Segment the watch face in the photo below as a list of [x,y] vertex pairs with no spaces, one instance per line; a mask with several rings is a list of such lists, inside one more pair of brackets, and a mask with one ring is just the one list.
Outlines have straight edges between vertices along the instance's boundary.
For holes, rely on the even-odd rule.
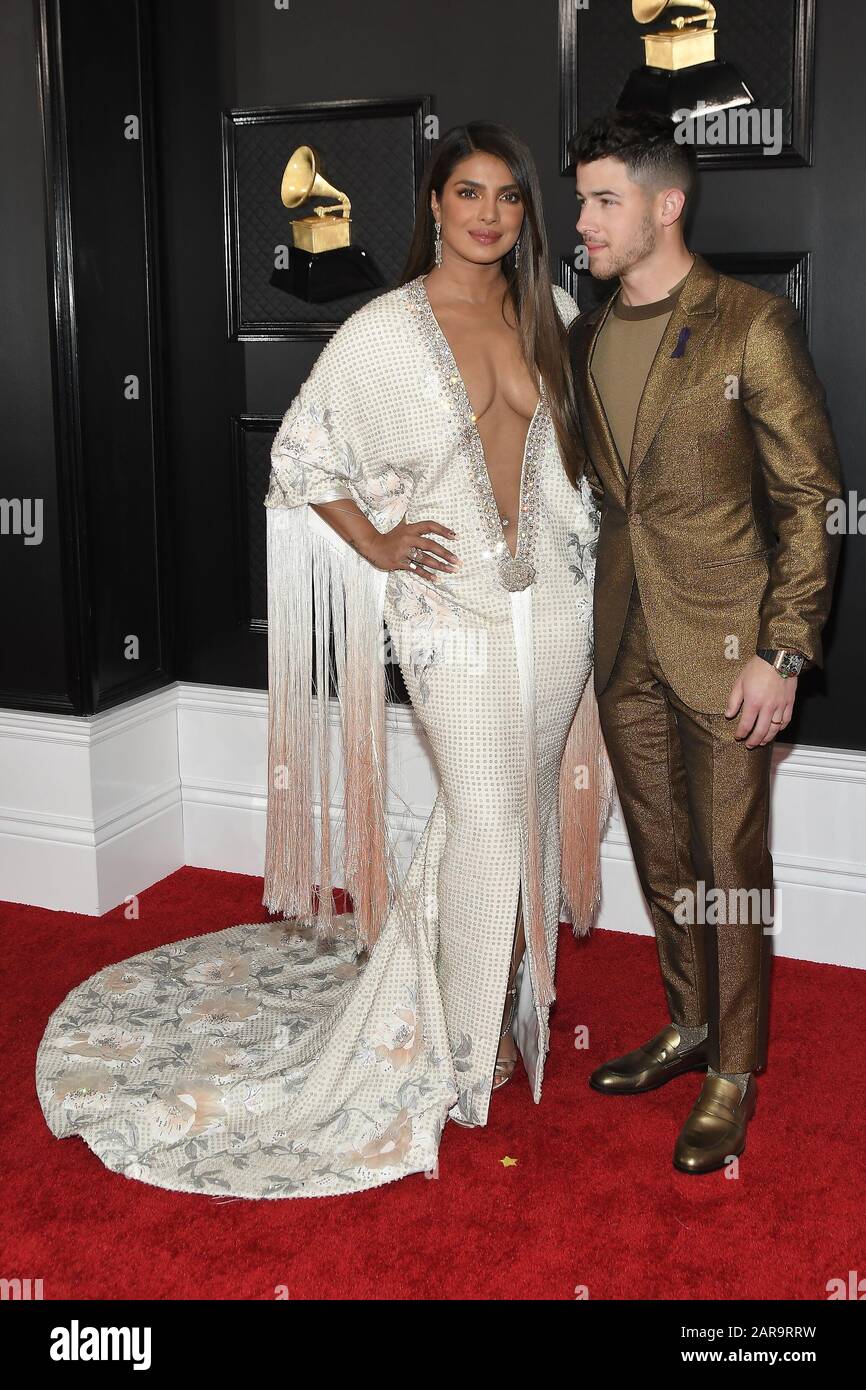
[[805,660],[802,655],[795,653],[786,653],[780,662],[779,669],[782,673],[793,675],[798,675],[801,670]]

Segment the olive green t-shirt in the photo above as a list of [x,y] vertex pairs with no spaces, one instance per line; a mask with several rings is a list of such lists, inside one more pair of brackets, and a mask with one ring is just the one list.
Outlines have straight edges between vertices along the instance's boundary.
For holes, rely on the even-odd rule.
[[649,304],[630,306],[623,303],[620,290],[596,340],[590,366],[617,449],[627,472],[629,466],[635,422],[641,398],[649,371],[687,274],[669,292],[665,298]]

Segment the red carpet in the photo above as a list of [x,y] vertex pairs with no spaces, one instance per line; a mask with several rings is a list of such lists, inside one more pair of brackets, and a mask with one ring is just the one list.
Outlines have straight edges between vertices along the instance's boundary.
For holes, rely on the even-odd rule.
[[[827,1280],[866,1273],[866,1206],[863,1179],[863,1058],[866,1053],[866,973],[781,959],[774,962],[769,1068],[758,1078],[759,1101],[738,1177],[681,1175],[670,1165],[674,1139],[700,1087],[699,1075],[684,1076],[645,1096],[619,1099],[597,1095],[585,1083],[591,1067],[651,1036],[667,1020],[652,938],[607,932],[578,943],[563,926],[543,1102],[533,1105],[522,1066],[491,1103],[491,1123],[477,1132],[446,1125],[437,1180],[418,1174],[370,1192],[326,1199],[253,1202],[166,1192],[107,1171],[79,1138],[56,1140],[45,1126],[33,1085],[34,1056],[48,1016],[71,987],[106,964],[172,940],[242,922],[268,919],[259,878],[184,868],[140,895],[140,920],[126,921],[121,907],[98,919],[11,905],[2,907],[6,953],[6,1084],[3,1088],[4,1278],[43,1278],[45,1299],[273,1299],[278,1285],[293,1299],[573,1299],[579,1285],[594,1299],[825,1299]],[[574,1031],[582,1023],[589,1028],[590,1050],[575,1050]]]

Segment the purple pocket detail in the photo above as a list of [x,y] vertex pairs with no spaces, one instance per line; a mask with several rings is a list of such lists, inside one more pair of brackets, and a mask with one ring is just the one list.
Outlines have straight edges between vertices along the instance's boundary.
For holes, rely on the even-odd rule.
[[684,356],[686,342],[690,336],[691,331],[689,327],[683,327],[680,331],[677,343],[671,354],[671,358],[680,358]]

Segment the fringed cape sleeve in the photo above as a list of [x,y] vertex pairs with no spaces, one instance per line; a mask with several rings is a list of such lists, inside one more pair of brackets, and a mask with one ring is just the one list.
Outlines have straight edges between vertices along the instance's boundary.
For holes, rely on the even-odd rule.
[[[377,399],[364,375],[364,355],[370,352],[369,305],[345,322],[326,346],[284,416],[271,449],[271,472],[266,501],[268,617],[268,734],[267,813],[263,903],[286,918],[302,918],[327,931],[333,916],[332,889],[336,881],[351,897],[359,946],[372,948],[398,886],[398,872],[386,822],[385,713],[383,615],[386,575],[361,556],[309,504],[346,499],[356,502],[379,530],[386,531],[399,521],[408,504],[407,482],[380,460],[388,445],[376,435]],[[343,777],[335,796],[331,788],[330,733],[332,721],[338,724],[343,756]],[[315,835],[315,805],[319,809],[319,836]],[[336,703],[329,700],[329,683],[334,684]]]

